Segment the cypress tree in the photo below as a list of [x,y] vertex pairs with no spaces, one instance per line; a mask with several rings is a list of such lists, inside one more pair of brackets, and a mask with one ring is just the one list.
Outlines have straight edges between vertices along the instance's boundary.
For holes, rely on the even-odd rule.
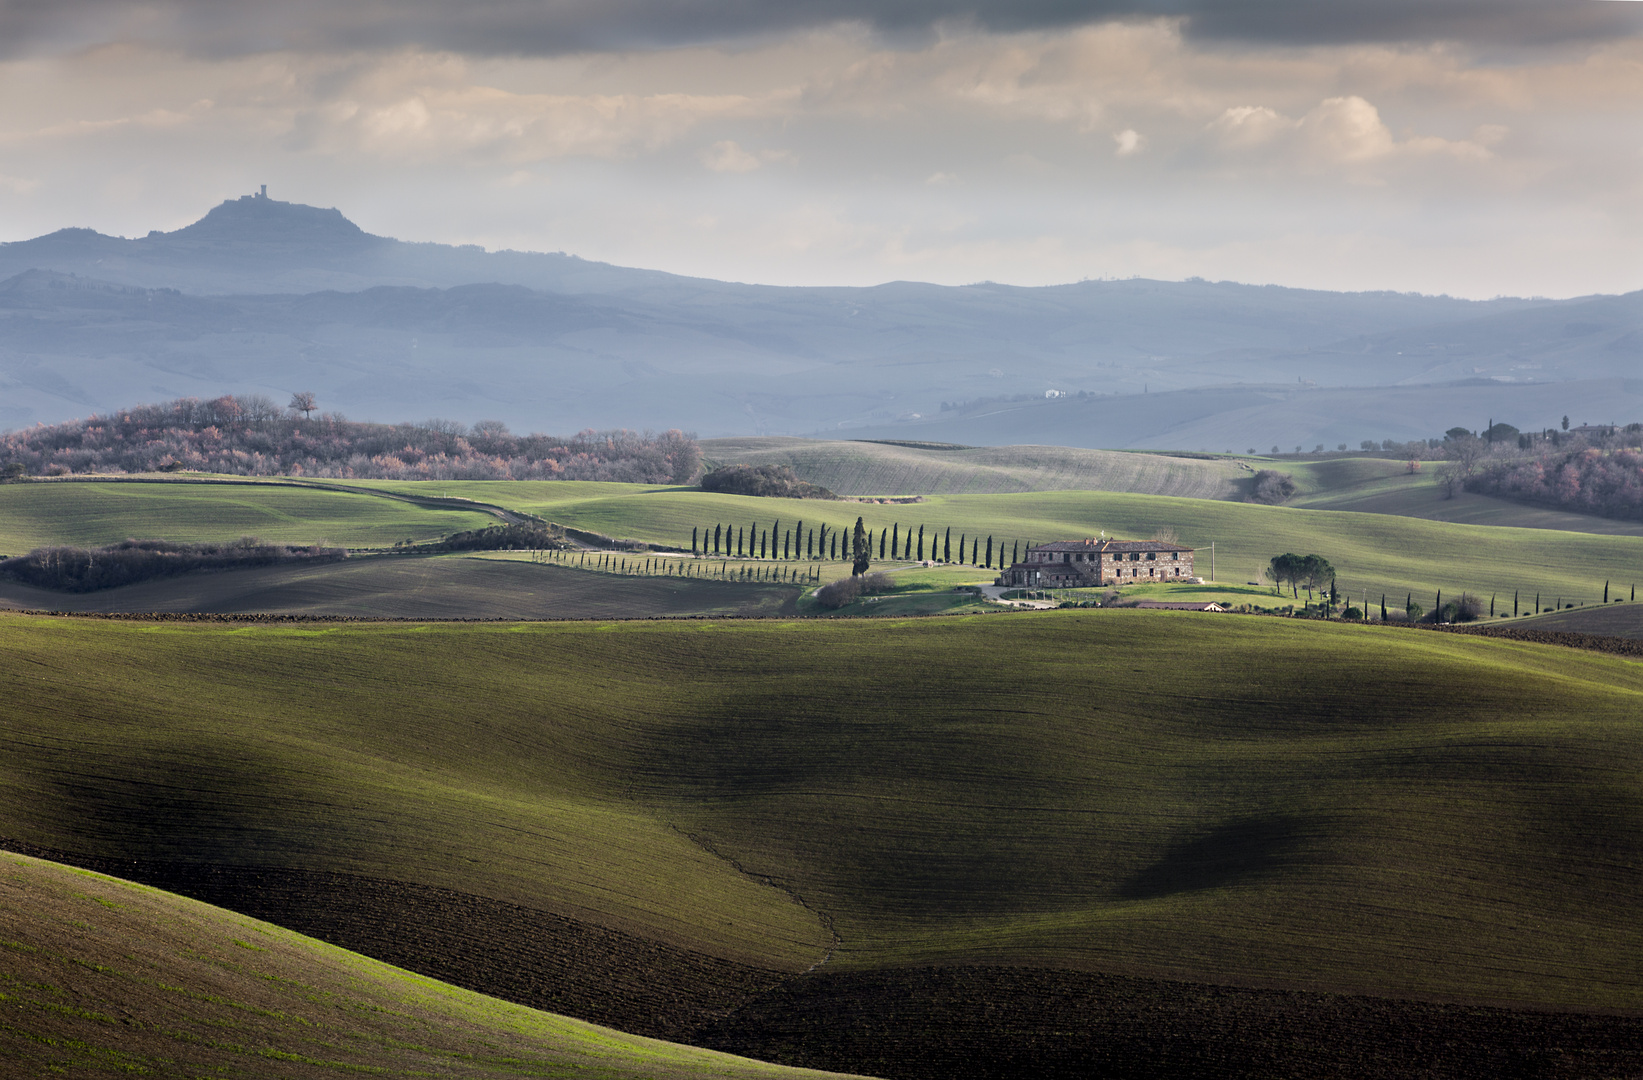
[[697,527],[693,527],[692,536],[692,546],[691,550],[693,555],[697,554],[698,548],[698,533],[699,531]]
[[736,548],[735,553],[738,558],[744,556],[745,530],[739,527],[736,529]]
[[794,534],[794,538],[793,558],[798,559],[802,547],[805,533],[802,518],[796,522]]
[[1519,613],[1519,592],[1515,588],[1514,592],[1513,609],[1513,618],[1517,617]]
[[1536,595],[1534,612],[1538,614],[1541,609],[1541,599],[1540,594],[1537,593]]
[[1387,619],[1386,599],[1384,593],[1381,600],[1380,608],[1381,622],[1384,623]]
[[768,530],[760,537],[759,546],[759,558],[763,559],[767,557],[769,534]]
[[920,525],[918,529],[917,550],[917,560],[922,562],[924,558],[924,526]]
[[870,565],[870,557],[871,545],[870,537],[864,527],[863,519],[859,516],[854,528],[851,546],[852,564],[852,575],[859,576],[864,574]]
[[1609,581],[1606,580],[1604,590],[1603,601],[1606,605],[1609,601]]
[[947,527],[944,540],[942,559],[943,562],[951,562],[951,528]]
[[1406,594],[1406,605],[1405,610],[1407,615],[1413,610],[1412,599],[1412,593]]
[[782,549],[784,562],[790,558],[790,553],[791,532],[783,533],[783,538]]
[[990,569],[992,567],[993,553],[993,538],[990,534],[987,539],[986,558],[985,567]]
[[806,539],[806,558],[814,558],[815,534],[815,530],[811,529],[807,534]]
[[881,529],[879,533],[878,546],[878,554],[881,561],[885,559],[886,555],[886,547],[888,539],[888,534]]
[[1493,593],[1491,597],[1490,614],[1491,618],[1495,617],[1495,596]]
[[1017,540],[1013,542],[1012,548],[1011,565],[1019,562],[1020,542]]
[[1441,589],[1437,591],[1433,615],[1433,619],[1434,623],[1440,622],[1442,610]]
[[774,522],[770,533],[771,537],[771,557],[774,559],[776,555],[778,541],[782,534],[780,530],[780,524],[779,519]]
[[720,550],[722,526],[716,525],[714,529],[713,538],[713,554],[717,555],[720,554]]
[[966,534],[961,534],[958,563],[963,564],[965,559]]
[[893,527],[891,549],[891,559],[900,559],[899,523],[895,523]]

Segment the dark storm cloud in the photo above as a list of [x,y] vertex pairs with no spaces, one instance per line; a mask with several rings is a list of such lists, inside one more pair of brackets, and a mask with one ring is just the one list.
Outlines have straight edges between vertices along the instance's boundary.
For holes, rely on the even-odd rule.
[[51,52],[122,40],[168,44],[207,54],[228,55],[284,48],[323,50],[415,46],[491,55],[551,55],[584,50],[664,47],[753,37],[844,23],[859,23],[894,36],[923,34],[943,22],[999,31],[1052,29],[1119,18],[1182,17],[1189,37],[1254,43],[1315,44],[1449,40],[1498,45],[1529,45],[1627,35],[1639,28],[1639,4],[1601,0],[1368,0],[1351,4],[1328,0],[808,0],[485,0],[166,0],[140,5],[123,0],[0,0],[0,49],[9,54]]

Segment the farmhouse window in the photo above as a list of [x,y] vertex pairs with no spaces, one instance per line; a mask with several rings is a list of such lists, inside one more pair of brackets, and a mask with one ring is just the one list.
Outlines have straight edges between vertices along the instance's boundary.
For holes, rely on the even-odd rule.
[[1146,556],[1148,561],[1155,561],[1157,556],[1156,557],[1156,553],[1150,552]]

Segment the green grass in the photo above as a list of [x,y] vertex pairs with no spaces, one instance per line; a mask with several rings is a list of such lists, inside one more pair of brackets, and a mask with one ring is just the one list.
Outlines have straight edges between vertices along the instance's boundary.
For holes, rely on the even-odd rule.
[[83,482],[78,481],[0,485],[0,554],[20,554],[39,546],[58,544],[98,546],[134,537],[183,541],[224,540],[252,534],[272,542],[309,543],[323,539],[348,547],[388,546],[402,539],[429,539],[494,523],[494,517],[471,511],[431,510],[400,501],[362,495],[274,485],[172,482]]
[[1643,537],[1467,525],[1387,515],[1335,512],[1191,499],[1092,492],[1056,492],[932,497],[920,503],[897,505],[767,499],[638,486],[606,489],[582,501],[563,497],[553,505],[509,502],[514,492],[477,482],[464,489],[472,496],[540,513],[578,528],[689,548],[692,527],[710,529],[716,523],[767,528],[778,520],[785,531],[801,518],[808,530],[824,522],[837,531],[849,529],[859,514],[874,531],[898,524],[902,530],[922,524],[942,535],[952,526],[955,549],[961,535],[988,537],[1013,545],[1095,535],[1145,539],[1161,526],[1175,527],[1182,543],[1198,548],[1198,574],[1209,577],[1208,546],[1216,544],[1216,580],[1236,585],[1257,579],[1272,556],[1288,551],[1323,554],[1338,569],[1342,593],[1399,596],[1412,591],[1429,606],[1435,591],[1509,595],[1514,588],[1595,600],[1605,580],[1628,582],[1643,576]]
[[1643,928],[1633,910],[1643,883],[1643,666],[1603,655],[1460,635],[1173,612],[1083,611],[927,620],[210,628],[0,616],[0,834],[74,852],[336,869],[493,895],[724,955],[800,969],[824,954],[827,918],[842,941],[830,964],[853,969],[928,963],[1009,963],[1587,1007],[1643,1008]]
[[288,565],[186,575],[89,593],[63,593],[0,579],[0,607],[28,610],[91,612],[192,612],[226,614],[258,613],[383,618],[460,618],[569,619],[792,614],[799,586],[589,573],[556,565],[534,565],[527,552],[482,554],[363,556],[321,565]]
[[305,1076],[345,1074],[448,1077],[578,1076],[601,1080],[822,1076],[628,1035],[462,990],[218,908],[122,881],[0,851],[0,1051],[8,1075],[127,1073],[169,1075]]
[[1236,482],[1251,474],[1234,459],[1217,460],[1051,446],[1021,446],[930,449],[865,442],[766,437],[713,439],[702,442],[704,457],[711,464],[788,464],[800,477],[847,496],[879,496],[994,493],[1074,489],[1115,491],[1203,498],[1235,498],[1239,490]]

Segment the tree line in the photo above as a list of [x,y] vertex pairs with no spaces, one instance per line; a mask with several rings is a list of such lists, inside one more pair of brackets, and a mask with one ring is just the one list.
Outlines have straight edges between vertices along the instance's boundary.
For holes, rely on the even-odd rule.
[[311,416],[318,406],[311,394],[299,392],[283,410],[264,395],[225,396],[208,401],[186,398],[0,435],[0,479],[87,473],[124,473],[189,470],[239,475],[276,475],[380,479],[556,479],[685,484],[701,471],[701,451],[694,437],[674,429],[663,433],[588,429],[569,437],[540,434],[514,435],[500,421],[480,421],[470,428],[456,421],[435,419],[417,423],[383,424],[350,421],[335,412]]
[[347,558],[346,548],[270,544],[249,536],[234,541],[219,543],[179,543],[157,540],[127,540],[117,544],[92,549],[69,546],[44,547],[0,562],[0,575],[33,586],[67,592],[91,592],[199,570],[224,570],[296,562],[317,563]]
[[807,527],[801,518],[785,529],[779,518],[766,526],[756,521],[743,525],[720,523],[692,528],[690,553],[697,555],[761,559],[810,560],[861,563],[860,574],[873,559],[893,561],[932,561],[1001,569],[1019,560],[1024,547],[1021,540],[1004,541],[960,531],[955,539],[953,527],[910,526],[903,531],[898,522],[877,530],[866,528],[859,516],[853,532],[821,523]]

